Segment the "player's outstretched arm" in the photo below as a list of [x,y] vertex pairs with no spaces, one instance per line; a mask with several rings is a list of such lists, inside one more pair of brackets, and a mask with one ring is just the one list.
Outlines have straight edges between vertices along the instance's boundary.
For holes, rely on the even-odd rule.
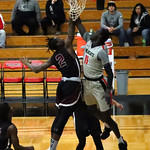
[[10,125],[8,128],[8,134],[10,135],[13,146],[15,150],[34,150],[34,147],[33,146],[25,147],[20,145],[19,143],[19,139],[17,133],[17,129],[15,125]]
[[83,37],[83,36],[86,31],[86,30],[83,25],[81,21],[80,17],[75,21],[77,22],[75,22],[78,29],[82,37]]
[[50,67],[52,65],[50,57],[47,61],[47,62],[44,63],[40,65],[36,66],[32,65],[28,59],[24,57],[23,57],[19,59],[21,60],[20,61],[29,68],[36,73],[41,72],[39,71],[43,71]]
[[74,41],[75,27],[75,21],[74,23],[70,17],[68,21],[69,22],[68,33],[68,35],[65,41],[65,46],[67,49],[71,47],[72,47],[73,39]]

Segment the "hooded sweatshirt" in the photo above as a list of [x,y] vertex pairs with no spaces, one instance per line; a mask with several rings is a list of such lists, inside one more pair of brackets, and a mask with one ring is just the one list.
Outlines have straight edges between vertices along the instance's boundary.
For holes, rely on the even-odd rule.
[[141,32],[143,29],[147,29],[150,28],[150,17],[148,12],[146,11],[147,12],[143,12],[141,16],[142,17],[139,17],[138,21],[139,19],[139,23],[137,24],[135,20],[137,19],[137,16],[136,16],[132,14],[130,22],[130,28],[133,29],[134,27],[138,27]]
[[17,0],[15,4],[14,8],[12,12],[11,20],[12,20],[17,16],[18,12],[22,12],[22,14],[24,13],[35,12],[37,21],[40,22],[41,17],[40,8],[38,3],[37,0]]

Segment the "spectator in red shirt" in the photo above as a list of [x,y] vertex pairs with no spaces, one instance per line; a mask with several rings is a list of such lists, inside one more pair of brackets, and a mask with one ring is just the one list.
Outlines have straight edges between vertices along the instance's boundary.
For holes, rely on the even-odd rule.
[[0,15],[0,48],[5,48],[6,32],[5,34],[4,25],[5,23],[1,14]]

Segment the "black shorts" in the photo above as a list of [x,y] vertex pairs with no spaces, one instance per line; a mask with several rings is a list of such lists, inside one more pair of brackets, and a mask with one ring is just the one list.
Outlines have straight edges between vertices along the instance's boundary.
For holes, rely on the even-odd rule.
[[80,82],[70,81],[63,81],[59,82],[57,89],[56,102],[56,107],[57,105],[60,106],[72,106],[76,103],[78,103],[76,102],[80,99],[81,99],[82,89],[81,85],[82,86]]
[[52,134],[53,133],[61,136],[62,133],[66,123],[67,123],[68,120],[71,115],[72,117],[73,112],[76,111],[77,108],[81,105],[81,101],[78,101],[75,105],[68,107],[64,107],[62,106],[57,109],[57,113],[51,129]]

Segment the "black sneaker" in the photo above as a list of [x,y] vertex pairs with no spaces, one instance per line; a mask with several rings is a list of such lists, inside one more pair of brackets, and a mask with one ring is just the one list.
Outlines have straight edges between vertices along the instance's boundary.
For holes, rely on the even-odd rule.
[[111,128],[107,128],[106,125],[101,135],[101,139],[104,140],[108,138],[110,136]]
[[120,143],[118,144],[119,150],[127,150],[127,142],[124,140],[123,139],[124,143]]

